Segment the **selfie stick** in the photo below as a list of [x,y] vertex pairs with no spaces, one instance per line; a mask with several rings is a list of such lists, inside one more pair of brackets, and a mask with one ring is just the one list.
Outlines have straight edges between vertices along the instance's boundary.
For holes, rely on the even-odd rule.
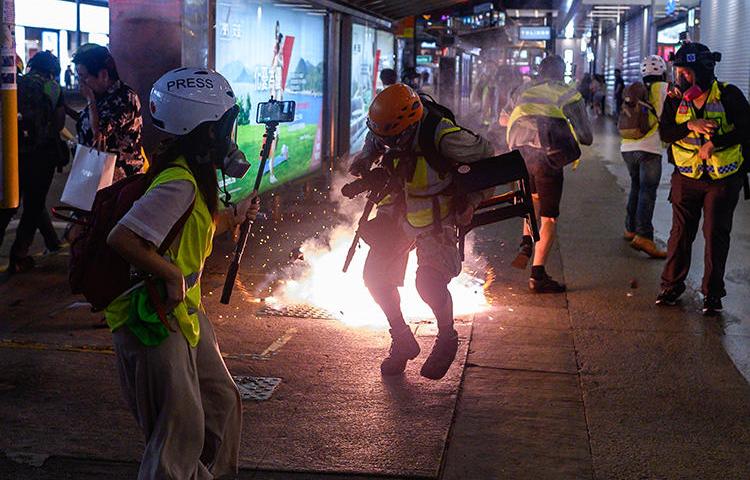
[[[239,237],[234,253],[225,281],[220,302],[223,304],[229,304],[233,289],[249,234],[253,221],[248,218],[243,221],[240,228]],[[253,195],[258,193],[271,147],[274,141],[275,133],[278,122],[270,122],[266,124],[266,130],[264,136],[264,142],[260,154],[260,162],[254,185]],[[258,202],[257,196],[253,201]]]

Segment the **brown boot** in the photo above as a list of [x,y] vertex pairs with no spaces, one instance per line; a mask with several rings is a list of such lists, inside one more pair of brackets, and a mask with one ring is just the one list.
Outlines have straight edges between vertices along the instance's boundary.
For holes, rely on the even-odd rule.
[[667,256],[667,252],[659,249],[653,240],[637,235],[636,235],[630,244],[633,249],[638,250],[644,252],[653,258],[661,259],[665,259]]
[[630,242],[636,237],[636,233],[634,232],[628,231],[626,230],[623,234],[623,239],[629,242]]

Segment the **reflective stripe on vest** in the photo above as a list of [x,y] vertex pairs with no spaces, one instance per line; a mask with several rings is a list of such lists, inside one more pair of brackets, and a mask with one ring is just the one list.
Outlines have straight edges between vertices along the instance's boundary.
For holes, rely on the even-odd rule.
[[[516,121],[523,117],[532,116],[568,120],[562,111],[565,106],[582,100],[581,94],[576,90],[568,86],[561,83],[551,82],[545,82],[530,87],[526,89],[521,93],[509,118],[507,130],[507,140],[510,144],[510,133],[513,126]],[[576,137],[575,132],[568,122],[572,134]]]
[[[674,143],[671,148],[675,164],[679,172],[688,177],[698,179],[706,173],[713,179],[721,179],[737,172],[740,168],[744,160],[740,144],[720,149],[715,149],[710,159],[706,161],[701,160],[698,153],[703,142],[702,136],[691,131],[686,137]],[[714,120],[720,125],[715,135],[723,135],[733,131],[735,127],[729,121],[721,101],[721,91],[718,81],[714,81],[704,107],[704,119]],[[675,117],[676,124],[682,124],[697,118],[692,103],[682,100]]]

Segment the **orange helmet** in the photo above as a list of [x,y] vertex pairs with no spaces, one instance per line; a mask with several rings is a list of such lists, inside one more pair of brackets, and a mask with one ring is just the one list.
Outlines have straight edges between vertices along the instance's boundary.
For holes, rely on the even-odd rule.
[[380,137],[393,137],[402,133],[408,128],[421,120],[423,113],[423,107],[418,94],[408,86],[399,83],[389,86],[376,96],[369,109],[367,124],[369,129],[376,135]]

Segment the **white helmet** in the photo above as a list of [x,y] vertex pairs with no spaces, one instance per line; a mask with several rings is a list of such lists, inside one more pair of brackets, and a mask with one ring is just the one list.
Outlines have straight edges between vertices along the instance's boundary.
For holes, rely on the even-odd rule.
[[224,77],[215,71],[208,69],[182,67],[166,73],[154,83],[150,95],[149,109],[155,127],[170,134],[179,135],[185,135],[201,124],[208,121],[217,121],[236,104],[236,98],[230,85]]
[[667,70],[667,66],[664,60],[661,56],[657,55],[651,55],[642,59],[641,68],[641,73],[643,77],[650,76],[660,76],[664,74]]

